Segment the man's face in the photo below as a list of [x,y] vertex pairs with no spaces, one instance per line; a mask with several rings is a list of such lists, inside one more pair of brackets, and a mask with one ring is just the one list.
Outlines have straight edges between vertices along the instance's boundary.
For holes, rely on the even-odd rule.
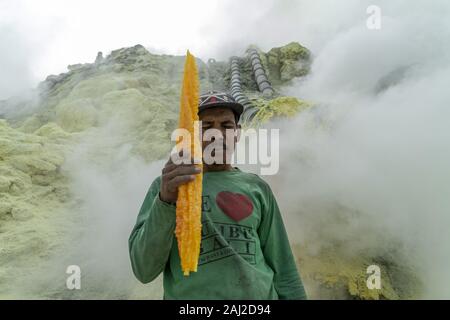
[[217,107],[217,108],[208,109],[203,111],[199,114],[199,120],[202,121],[202,140],[203,162],[209,164],[221,164],[216,161],[206,159],[206,157],[212,156],[212,158],[217,159],[223,163],[231,164],[231,157],[234,151],[237,140],[240,127],[236,122],[234,113],[228,108]]

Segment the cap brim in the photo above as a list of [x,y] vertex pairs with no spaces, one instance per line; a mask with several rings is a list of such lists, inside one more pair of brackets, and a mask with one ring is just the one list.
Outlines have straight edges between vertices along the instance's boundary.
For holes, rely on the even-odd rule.
[[205,110],[210,109],[222,107],[223,108],[228,108],[232,110],[233,112],[239,116],[243,113],[244,107],[240,103],[234,102],[217,102],[219,103],[215,103],[207,104],[203,106],[199,107],[199,109],[198,113],[199,113]]

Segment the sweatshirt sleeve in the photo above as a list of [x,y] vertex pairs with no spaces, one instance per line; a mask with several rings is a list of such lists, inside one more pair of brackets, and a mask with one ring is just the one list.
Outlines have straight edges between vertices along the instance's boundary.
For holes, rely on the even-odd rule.
[[262,250],[267,264],[271,267],[274,272],[274,285],[280,299],[284,300],[303,299],[307,299],[306,293],[298,271],[285,228],[276,200],[268,184],[264,183],[265,189],[266,190],[263,208],[263,214],[259,228],[259,233]]
[[138,280],[144,283],[148,283],[154,280],[164,269],[169,257],[173,242],[176,220],[176,206],[162,201],[159,197],[160,181],[159,176],[152,184],[147,193],[138,215],[136,223],[132,231],[128,241],[130,258],[133,272]]

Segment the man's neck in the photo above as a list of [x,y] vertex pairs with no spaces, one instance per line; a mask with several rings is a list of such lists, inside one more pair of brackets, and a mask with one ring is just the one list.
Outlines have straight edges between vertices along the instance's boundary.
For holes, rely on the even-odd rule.
[[203,172],[210,172],[225,171],[229,171],[233,170],[233,168],[231,164],[210,164],[212,165],[203,164]]

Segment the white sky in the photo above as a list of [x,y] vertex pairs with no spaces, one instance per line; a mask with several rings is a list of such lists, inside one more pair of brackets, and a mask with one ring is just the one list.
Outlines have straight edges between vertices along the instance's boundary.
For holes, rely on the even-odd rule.
[[48,75],[64,72],[69,64],[93,62],[99,50],[106,54],[115,49],[141,44],[156,53],[183,54],[188,49],[195,55],[205,60],[209,58],[225,59],[235,54],[241,55],[249,44],[255,44],[264,49],[282,45],[292,41],[298,41],[312,49],[316,48],[349,21],[348,17],[355,17],[363,23],[366,15],[364,6],[359,6],[358,0],[347,0],[345,6],[341,6],[340,1],[332,0],[311,1],[307,0],[95,0],[0,0],[0,100],[34,86]]
[[[3,78],[0,82],[0,97],[15,93],[15,89],[22,90],[25,84],[34,84],[50,74],[64,72],[68,64],[93,61],[98,51],[102,51],[106,54],[112,50],[127,46],[141,44],[153,51],[174,54],[182,54],[188,49],[204,59],[215,50],[213,46],[220,45],[221,41],[208,41],[210,32],[220,15],[219,0],[207,0],[184,1],[176,0],[153,1],[133,0],[120,1],[112,0],[0,0],[0,55]],[[230,1],[221,1],[220,6],[229,6]],[[14,75],[18,81],[4,80]]]
[[[208,14],[216,9],[216,2],[211,0],[183,1],[166,0],[162,1],[146,1],[132,0],[122,1],[100,0],[93,1],[83,0],[66,0],[62,1],[52,0],[9,0],[0,0],[0,27],[4,29],[9,27],[10,31],[15,33],[16,46],[24,46],[34,55],[32,59],[34,63],[31,69],[32,76],[41,78],[50,73],[62,72],[68,64],[93,61],[98,51],[108,52],[121,47],[134,45],[139,43],[169,53],[180,54],[188,48],[195,52],[206,46],[201,37],[201,28],[209,22]],[[2,42],[2,46],[8,48],[8,44]]]
[[[298,41],[316,53],[338,34],[357,26],[364,26],[367,18],[366,7],[371,4],[380,2],[383,9],[383,15],[417,13],[423,13],[419,6],[427,2],[418,0],[413,2],[402,0],[390,1],[376,0],[183,0],[0,0],[0,100],[19,93],[23,90],[34,86],[50,74],[65,72],[69,64],[93,62],[98,51],[108,54],[111,50],[140,44],[157,53],[184,54],[188,49],[195,55],[205,60],[209,58],[226,59],[232,55],[242,55],[248,45],[255,44],[265,50],[294,41]],[[442,9],[444,1],[435,0],[434,15],[443,14],[448,11]]]

